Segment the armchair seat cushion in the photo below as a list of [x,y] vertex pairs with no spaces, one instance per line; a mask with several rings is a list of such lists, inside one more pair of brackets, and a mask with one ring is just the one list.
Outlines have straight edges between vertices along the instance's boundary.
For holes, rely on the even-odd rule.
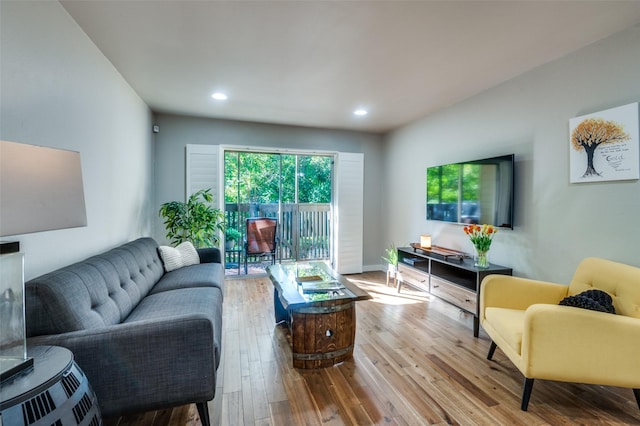
[[503,342],[505,344],[518,355],[521,355],[522,338],[524,327],[525,311],[521,310],[501,308],[492,307],[485,310],[485,317],[492,326]]

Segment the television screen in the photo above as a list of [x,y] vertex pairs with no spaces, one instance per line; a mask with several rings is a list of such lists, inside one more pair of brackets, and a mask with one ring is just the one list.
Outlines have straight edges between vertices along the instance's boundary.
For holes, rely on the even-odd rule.
[[427,176],[426,219],[467,224],[490,224],[498,227],[513,228],[514,184],[514,154],[466,162],[431,167],[427,168]]

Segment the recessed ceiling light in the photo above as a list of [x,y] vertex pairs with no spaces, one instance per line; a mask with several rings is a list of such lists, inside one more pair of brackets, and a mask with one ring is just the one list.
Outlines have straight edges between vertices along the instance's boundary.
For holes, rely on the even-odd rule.
[[359,116],[364,116],[368,114],[368,111],[363,109],[358,109],[354,111],[353,114]]
[[216,100],[227,100],[228,98],[229,97],[225,94],[220,92],[216,92],[212,94],[211,97]]

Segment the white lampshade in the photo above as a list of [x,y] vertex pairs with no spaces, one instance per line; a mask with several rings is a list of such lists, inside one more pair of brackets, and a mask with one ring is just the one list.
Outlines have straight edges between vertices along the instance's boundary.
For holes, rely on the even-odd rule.
[[0,141],[0,236],[14,235],[51,230],[87,226],[80,156],[79,152],[36,146],[14,142]]

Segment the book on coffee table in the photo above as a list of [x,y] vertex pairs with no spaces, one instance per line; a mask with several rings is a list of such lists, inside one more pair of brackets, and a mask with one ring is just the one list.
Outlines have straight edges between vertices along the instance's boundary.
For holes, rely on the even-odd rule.
[[302,284],[304,282],[323,281],[323,279],[321,276],[317,275],[313,275],[309,276],[300,276],[296,277],[296,282],[297,280],[298,284]]
[[319,281],[307,281],[299,282],[301,286],[304,293],[313,293],[322,292],[335,291],[340,290],[346,287],[338,281],[334,280],[330,280],[326,281],[321,280]]

